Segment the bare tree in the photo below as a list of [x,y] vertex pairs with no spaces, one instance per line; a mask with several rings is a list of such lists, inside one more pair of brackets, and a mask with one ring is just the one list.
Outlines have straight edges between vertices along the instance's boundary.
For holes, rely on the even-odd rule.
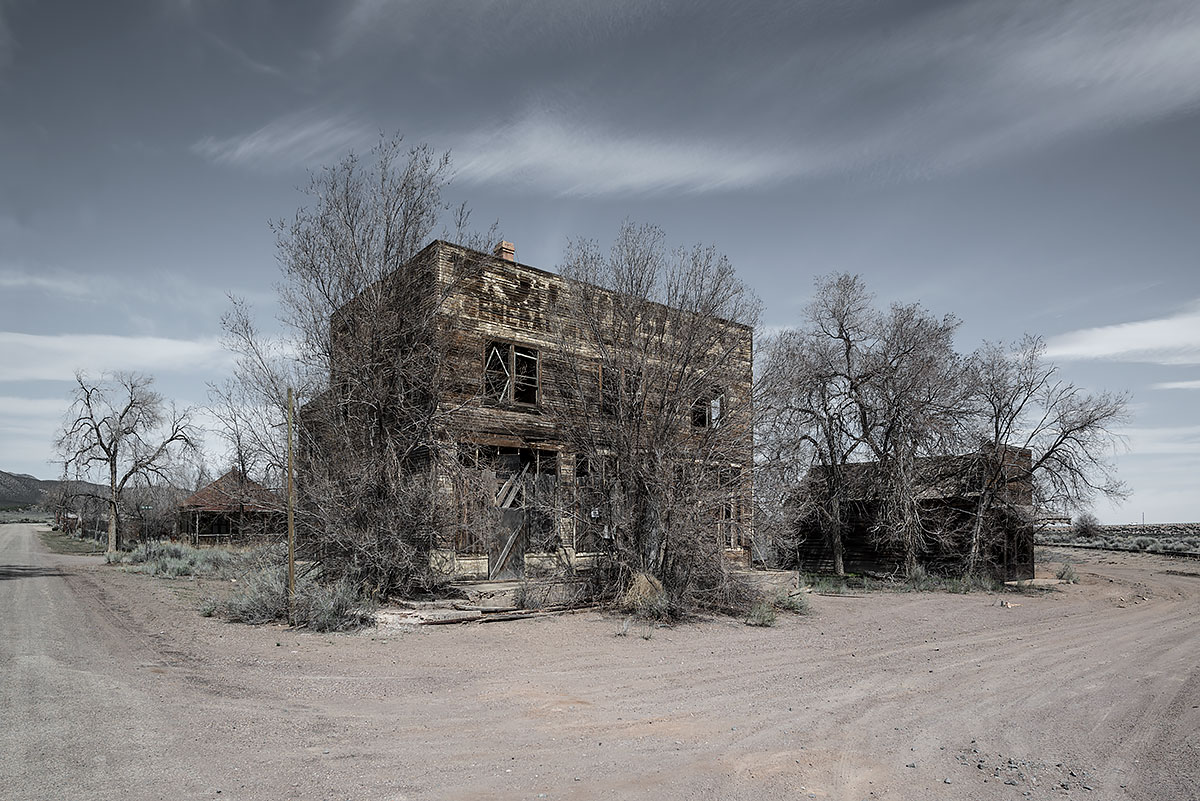
[[[349,577],[377,596],[408,590],[429,581],[429,552],[439,523],[438,496],[430,465],[444,458],[443,443],[456,441],[447,431],[449,414],[437,404],[443,376],[437,315],[456,279],[442,280],[441,266],[415,257],[441,220],[449,218],[456,237],[464,238],[468,217],[464,209],[449,209],[442,197],[450,176],[450,160],[427,146],[405,147],[399,138],[383,139],[364,159],[354,154],[312,176],[306,193],[310,202],[289,221],[274,224],[283,279],[278,288],[285,334],[276,340],[261,335],[246,304],[237,301],[224,319],[227,345],[239,356],[234,382],[212,390],[223,434],[241,460],[281,475],[286,464],[283,430],[288,386],[302,399],[300,452],[304,475],[298,485],[299,524],[307,542],[321,558],[328,577]],[[468,271],[471,265],[462,262],[453,269]]]
[[760,378],[761,431],[760,460],[800,457],[810,469],[802,482],[790,476],[804,516],[817,523],[832,552],[835,571],[843,570],[841,541],[852,514],[869,522],[876,542],[900,551],[906,571],[914,571],[927,551],[945,552],[964,546],[963,569],[977,574],[1011,531],[1030,527],[1030,499],[1044,507],[1077,508],[1097,494],[1119,498],[1123,491],[1106,456],[1117,442],[1114,429],[1125,417],[1126,398],[1108,393],[1089,394],[1057,377],[1057,369],[1045,361],[1041,340],[1028,337],[1014,349],[988,344],[967,359],[958,354],[952,342],[959,321],[952,316],[937,318],[916,304],[894,305],[886,312],[876,310],[858,277],[839,275],[821,279],[800,330],[782,332],[768,345]]
[[636,573],[648,573],[661,581],[675,609],[685,609],[696,603],[721,604],[720,591],[726,582],[724,548],[742,546],[750,518],[749,478],[752,466],[750,369],[753,325],[757,319],[759,302],[736,276],[729,261],[710,247],[669,250],[660,228],[624,223],[607,255],[592,241],[571,241],[559,272],[572,281],[562,303],[559,361],[549,371],[566,403],[549,407],[559,413],[558,426],[576,454],[576,472],[583,496],[581,526],[594,549],[602,552],[617,575],[609,590],[626,587]]
[[[1110,457],[1122,444],[1117,428],[1128,419],[1127,396],[1106,392],[1091,393],[1061,378],[1057,367],[1045,359],[1045,344],[1039,337],[1027,336],[1014,346],[986,342],[971,358],[970,385],[975,407],[971,430],[977,441],[976,498],[966,570],[976,572],[988,545],[998,534],[990,522],[1031,515],[1032,510],[1018,508],[1015,500],[1031,493],[1036,507],[1070,512],[1085,509],[1097,495],[1116,500],[1126,496],[1126,488],[1117,478]],[[1029,458],[1016,458],[1022,449],[1030,451]]]
[[160,480],[169,484],[179,456],[196,448],[199,435],[192,423],[190,409],[179,410],[152,389],[153,378],[133,373],[114,373],[92,382],[80,371],[76,376],[74,399],[56,444],[64,461],[64,471],[79,479],[90,477],[102,478],[108,489],[108,552],[116,551],[120,545],[120,520],[124,493],[131,482]]
[[[779,333],[767,348],[760,389],[767,459],[800,457],[809,469],[806,480],[792,488],[792,495],[815,520],[832,553],[834,572],[844,573],[843,541],[852,508],[869,500],[873,506],[873,529],[877,540],[901,547],[907,567],[913,569],[929,535],[918,504],[921,486],[930,480],[926,457],[946,452],[963,399],[960,361],[951,344],[957,322],[953,317],[936,318],[917,305],[895,305],[887,312],[878,311],[859,277],[837,274],[818,279],[814,300],[806,307],[803,328]],[[854,466],[872,460],[870,470]]]
[[877,316],[863,282],[857,277],[843,274],[817,280],[816,296],[805,309],[803,329],[782,331],[766,345],[758,389],[760,453],[767,469],[761,471],[765,483],[773,478],[777,483],[774,493],[764,489],[763,496],[779,495],[788,499],[793,514],[782,520],[775,536],[790,540],[798,518],[815,517],[831,551],[835,574],[844,574],[843,542],[846,506],[851,499],[848,464],[862,459],[864,411],[862,400],[868,395],[863,385],[870,377],[867,355],[876,338]]
[[949,541],[951,532],[930,525],[919,502],[926,489],[940,485],[946,457],[954,454],[959,447],[962,417],[969,394],[961,360],[952,343],[959,321],[951,315],[937,318],[917,304],[896,305],[878,319],[878,336],[867,358],[867,379],[857,386],[855,401],[862,439],[877,464],[871,497],[881,502],[874,526],[876,540],[898,546],[903,553],[905,571],[911,575],[931,540]]

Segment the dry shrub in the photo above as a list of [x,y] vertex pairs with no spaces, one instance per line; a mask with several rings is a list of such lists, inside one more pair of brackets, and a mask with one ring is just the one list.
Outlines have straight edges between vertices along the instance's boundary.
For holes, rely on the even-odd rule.
[[1090,512],[1083,512],[1076,516],[1072,524],[1072,533],[1076,539],[1092,539],[1098,537],[1104,532],[1101,524],[1096,516]]
[[[362,597],[354,583],[343,580],[325,584],[309,579],[297,581],[293,623],[321,632],[354,630],[374,623],[374,604]],[[287,572],[285,567],[274,567],[255,572],[246,577],[239,589],[220,606],[205,614],[206,608],[202,606],[201,615],[208,616],[218,611],[229,620],[253,624],[288,621],[288,601]]]
[[620,600],[621,609],[649,619],[660,619],[669,616],[669,600],[661,582],[653,576],[645,572],[640,572],[635,575]]
[[798,591],[794,593],[784,589],[780,589],[776,593],[773,601],[775,608],[803,615],[810,614],[812,610],[810,601],[807,595]]
[[777,617],[774,605],[766,599],[763,599],[754,604],[750,609],[745,619],[746,624],[751,626],[766,627],[770,627],[774,625]]

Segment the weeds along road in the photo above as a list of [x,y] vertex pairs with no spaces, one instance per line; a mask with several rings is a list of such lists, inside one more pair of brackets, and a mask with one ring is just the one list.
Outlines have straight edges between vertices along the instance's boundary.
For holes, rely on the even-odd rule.
[[1186,801],[1200,797],[1200,566],[1148,555],[1075,553],[1081,584],[1033,595],[915,593],[813,598],[814,615],[782,618],[774,629],[756,629],[727,618],[663,629],[635,625],[619,637],[620,619],[592,613],[511,622],[332,635],[230,624],[196,614],[199,597],[229,584],[153,579],[102,566],[98,557],[48,556],[30,526],[0,526],[0,704],[0,797],[7,799],[754,799],[944,799],[1057,799]]

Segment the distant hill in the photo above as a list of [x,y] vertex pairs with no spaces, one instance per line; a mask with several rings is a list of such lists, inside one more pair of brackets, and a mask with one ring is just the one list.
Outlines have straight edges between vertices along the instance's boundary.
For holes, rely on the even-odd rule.
[[[40,480],[33,476],[26,474],[16,474],[0,470],[0,508],[20,508],[40,503],[45,495],[55,490],[60,486],[61,482],[56,480]],[[99,491],[103,491],[102,487],[91,485]]]

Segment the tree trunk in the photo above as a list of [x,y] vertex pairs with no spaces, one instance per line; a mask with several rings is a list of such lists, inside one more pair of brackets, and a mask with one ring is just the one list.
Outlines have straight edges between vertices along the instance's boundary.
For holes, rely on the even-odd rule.
[[111,553],[115,552],[119,549],[119,545],[117,521],[117,504],[115,498],[111,498],[109,504],[108,539],[107,552]]
[[845,575],[844,562],[844,545],[843,530],[844,524],[841,515],[840,502],[835,500],[827,513],[827,540],[832,553],[834,571],[836,575],[841,576]]
[[117,515],[118,511],[118,494],[115,459],[110,461],[110,488],[107,553],[114,553],[120,548]]
[[843,541],[840,522],[834,526],[832,533],[831,542],[833,557],[833,565],[835,574],[841,576],[845,576],[844,561],[844,554]]
[[973,576],[977,574],[982,555],[983,522],[986,511],[990,504],[990,498],[985,494],[981,494],[979,501],[976,506],[974,522],[971,531],[971,540],[966,559],[965,572],[966,576]]

